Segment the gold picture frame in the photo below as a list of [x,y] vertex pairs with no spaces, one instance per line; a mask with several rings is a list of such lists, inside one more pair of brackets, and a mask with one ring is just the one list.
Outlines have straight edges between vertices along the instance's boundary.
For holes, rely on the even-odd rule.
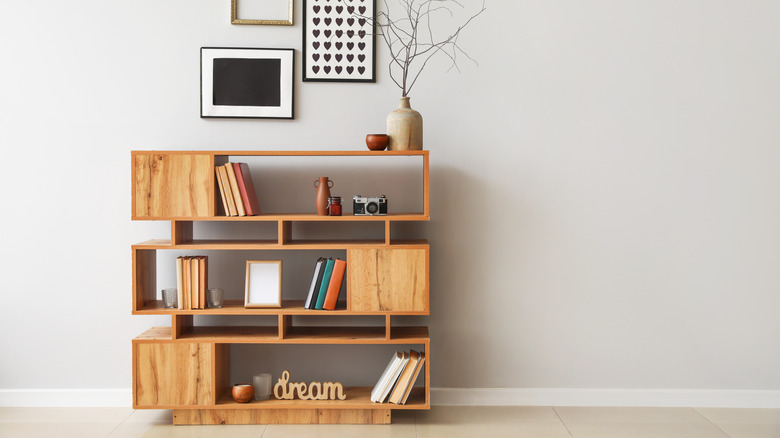
[[246,308],[281,307],[282,260],[247,260],[246,265],[245,309]]
[[292,26],[294,14],[293,0],[253,0],[256,1],[260,1],[284,3],[287,3],[287,9],[288,19],[268,19],[258,18],[252,19],[242,18],[238,18],[239,1],[240,2],[254,1],[252,0],[231,0],[231,24],[244,25],[277,25]]

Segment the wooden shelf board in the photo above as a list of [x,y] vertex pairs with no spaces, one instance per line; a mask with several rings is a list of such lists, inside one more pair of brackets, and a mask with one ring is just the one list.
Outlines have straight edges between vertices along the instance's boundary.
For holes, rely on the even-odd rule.
[[258,221],[282,221],[319,222],[380,221],[429,221],[430,217],[422,213],[391,213],[386,215],[366,216],[357,216],[350,214],[339,216],[321,216],[314,213],[273,213],[271,214],[263,214],[252,216],[212,216],[190,217],[164,217],[160,216],[148,217],[132,217],[133,220],[166,220],[189,221],[243,221],[247,222]]
[[[222,409],[395,409],[418,410],[431,408],[425,402],[425,387],[414,387],[406,404],[400,405],[389,403],[373,403],[370,399],[371,387],[344,387],[346,400],[278,400],[272,395],[270,400],[258,401],[253,400],[247,403],[236,403],[230,395],[223,395],[217,402],[215,408]],[[198,407],[198,409],[204,409],[203,405]]]
[[276,326],[243,326],[239,327],[223,326],[195,326],[188,330],[178,339],[173,341],[170,327],[153,327],[135,338],[133,342],[158,342],[163,341],[182,342],[215,343],[245,343],[268,344],[282,343],[287,344],[428,344],[430,340],[427,327],[392,327],[391,332],[392,336],[390,340],[385,339],[385,326],[375,327],[291,327],[287,336],[282,341],[278,337],[278,331]]
[[132,150],[131,155],[143,155],[154,154],[173,155],[190,154],[222,156],[422,156],[429,155],[429,150],[388,151],[348,150],[316,150],[304,151],[300,150],[290,151],[209,151],[184,150],[180,151],[162,150]]
[[410,240],[393,240],[390,245],[386,245],[384,240],[296,240],[280,245],[277,240],[240,240],[206,239],[196,239],[191,242],[175,245],[171,245],[170,239],[152,239],[132,246],[133,249],[171,249],[194,250],[262,250],[285,249],[306,250],[359,248],[387,247],[398,248],[420,248],[428,245],[428,241],[424,239]]
[[187,315],[296,315],[314,316],[375,315],[427,315],[427,312],[351,312],[343,308],[343,303],[339,303],[342,307],[332,310],[313,310],[303,308],[304,300],[283,300],[281,308],[244,308],[244,300],[225,300],[222,308],[212,308],[193,310],[165,309],[161,300],[156,300],[148,303],[143,309],[133,312],[133,314],[144,315],[170,315],[174,314]]

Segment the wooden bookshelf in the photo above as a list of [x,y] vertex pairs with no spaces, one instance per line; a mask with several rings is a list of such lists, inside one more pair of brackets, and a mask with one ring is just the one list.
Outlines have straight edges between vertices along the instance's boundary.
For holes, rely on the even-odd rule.
[[[400,240],[391,238],[391,223],[429,221],[429,151],[378,152],[364,151],[132,151],[131,156],[132,184],[132,220],[170,220],[171,238],[154,239],[132,245],[132,314],[137,315],[170,315],[171,327],[152,327],[133,340],[133,406],[137,409],[174,409],[174,424],[335,423],[385,424],[391,422],[393,409],[430,409],[430,336],[426,326],[397,326],[392,323],[395,316],[421,316],[429,314],[430,248],[427,240]],[[420,157],[423,207],[419,212],[392,213],[386,216],[321,216],[311,213],[275,213],[238,217],[220,216],[220,197],[213,167],[228,162],[240,162],[242,157],[279,157],[296,157],[304,162],[308,157],[341,156],[389,157],[394,156]],[[165,309],[160,301],[157,280],[157,253],[172,251],[209,251],[214,258],[227,251],[331,250],[344,251],[348,263],[345,300],[334,311],[305,309],[303,300],[284,299],[278,308],[245,308],[243,300],[227,299],[222,307],[193,310]],[[230,396],[230,346],[239,344],[275,344],[316,345],[396,345],[400,349],[421,348],[426,357],[424,372],[406,405],[370,402],[371,387],[350,386],[344,381],[347,400],[312,401],[275,399],[244,404],[234,402]],[[363,222],[384,224],[382,235],[374,239],[294,239],[291,232],[293,223]],[[225,222],[275,222],[276,236],[258,239],[202,239],[196,236],[194,224],[202,221]],[[204,326],[196,324],[198,315],[217,316],[264,316],[266,325],[234,326]],[[299,320],[327,324],[334,317],[374,317],[376,325],[361,326],[341,325],[312,326],[295,324]],[[383,370],[376,369],[377,379]]]

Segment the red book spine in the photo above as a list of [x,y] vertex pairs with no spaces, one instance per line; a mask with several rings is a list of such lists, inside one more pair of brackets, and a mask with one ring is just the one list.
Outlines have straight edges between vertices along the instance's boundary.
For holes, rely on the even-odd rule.
[[247,215],[255,215],[260,214],[259,204],[254,186],[248,165],[245,163],[232,163],[235,173],[241,197]]
[[327,291],[326,297],[323,305],[323,309],[331,310],[335,310],[336,305],[346,269],[346,261],[338,259],[334,263],[333,271]]

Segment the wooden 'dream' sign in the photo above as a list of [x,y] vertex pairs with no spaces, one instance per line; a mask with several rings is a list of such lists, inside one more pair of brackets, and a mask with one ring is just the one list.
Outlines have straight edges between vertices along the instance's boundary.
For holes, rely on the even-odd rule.
[[297,398],[303,400],[345,400],[346,396],[341,383],[325,382],[312,382],[308,384],[301,382],[294,382],[288,383],[290,378],[290,372],[285,370],[274,386],[274,395],[277,399],[288,400],[292,400],[295,396],[297,390]]

